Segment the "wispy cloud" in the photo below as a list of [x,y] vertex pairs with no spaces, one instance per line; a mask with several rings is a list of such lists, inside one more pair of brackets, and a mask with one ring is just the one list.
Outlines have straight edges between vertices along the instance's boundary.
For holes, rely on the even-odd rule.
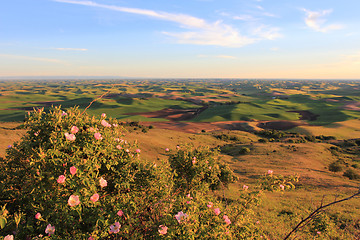
[[357,53],[345,55],[342,55],[342,58],[343,62],[347,63],[348,64],[353,64],[360,65],[360,51],[357,52]]
[[274,40],[278,38],[282,37],[282,35],[280,32],[280,28],[268,26],[263,24],[256,27],[252,29],[253,34],[263,39]]
[[247,22],[252,21],[256,21],[260,19],[258,18],[257,18],[252,15],[247,14],[243,14],[241,15],[233,16],[232,19],[237,20],[245,21]]
[[305,22],[308,27],[316,31],[325,33],[334,30],[338,30],[344,28],[344,26],[340,24],[325,24],[327,20],[325,17],[326,16],[332,13],[332,9],[323,10],[319,11],[311,11],[306,9],[302,9],[305,13],[306,15]]
[[88,49],[82,48],[54,48],[55,50],[64,51],[88,51]]
[[[141,15],[163,20],[177,23],[182,28],[188,29],[188,31],[171,32],[163,31],[162,33],[173,38],[175,38],[178,43],[187,44],[210,45],[229,47],[241,47],[259,41],[258,37],[247,36],[240,34],[239,30],[230,25],[226,24],[221,21],[209,22],[203,19],[185,14],[177,13],[170,13],[166,12],[135,8],[130,8],[118,6],[101,4],[91,1],[67,0],[54,0],[52,1],[88,6],[102,8],[122,12]],[[267,36],[261,39],[269,39]]]
[[61,60],[56,59],[44,58],[35,57],[29,56],[16,55],[8,54],[0,54],[0,57],[2,57],[10,59],[26,60],[33,61],[48,62],[53,63],[57,63],[66,64],[66,62]]
[[199,55],[196,57],[201,58],[214,58],[229,59],[237,59],[237,57],[229,55]]
[[272,51],[276,51],[274,52],[279,51],[279,48],[277,47],[273,47],[269,49]]

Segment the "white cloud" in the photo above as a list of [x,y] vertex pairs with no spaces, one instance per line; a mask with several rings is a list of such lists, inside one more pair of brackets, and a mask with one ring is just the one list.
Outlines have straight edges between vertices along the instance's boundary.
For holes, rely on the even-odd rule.
[[82,48],[54,48],[55,50],[64,51],[88,51],[88,49]]
[[57,63],[66,64],[66,62],[62,61],[62,60],[46,58],[33,57],[29,56],[16,55],[6,54],[0,54],[0,57],[2,57],[10,59],[26,60],[35,61],[48,62],[53,63]]
[[230,59],[237,59],[237,57],[228,55],[219,55],[215,57],[218,57],[216,58]]
[[214,58],[229,59],[237,59],[237,57],[229,55],[217,55],[213,56],[209,55],[199,55],[196,57],[201,58]]
[[347,64],[353,64],[360,65],[360,52],[358,52],[356,53],[347,55],[343,55],[342,58],[344,63],[345,62]]
[[253,16],[248,14],[243,14],[245,15],[239,15],[231,17],[235,20],[248,21],[256,21],[259,19]]
[[306,14],[305,22],[308,27],[316,31],[325,33],[334,30],[338,30],[344,28],[344,26],[340,24],[325,24],[327,20],[324,17],[332,13],[332,9],[325,10],[319,11],[311,11],[306,9],[302,9]]
[[258,5],[254,7],[256,7],[256,8],[263,11],[264,9],[262,6]]
[[209,45],[214,45],[228,47],[241,47],[255,42],[260,39],[257,39],[241,35],[238,30],[229,25],[222,22],[223,21],[209,22],[203,19],[184,14],[171,13],[144,9],[121,7],[117,6],[100,4],[92,1],[64,0],[53,0],[58,2],[82,5],[103,8],[116,11],[129,13],[142,15],[168,21],[178,23],[183,28],[190,29],[190,31],[174,32],[163,32],[163,34],[176,38],[178,43],[188,44]]
[[259,25],[252,30],[253,34],[261,38],[262,39],[274,40],[278,38],[282,37],[282,34],[280,34],[280,29],[278,28],[265,25]]
[[279,51],[279,48],[277,47],[273,47],[269,49],[272,51]]

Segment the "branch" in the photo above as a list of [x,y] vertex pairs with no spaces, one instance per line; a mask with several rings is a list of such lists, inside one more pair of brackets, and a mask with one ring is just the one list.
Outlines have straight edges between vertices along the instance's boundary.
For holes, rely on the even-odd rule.
[[112,85],[112,88],[110,89],[106,92],[97,98],[95,99],[91,102],[90,103],[81,114],[82,116],[90,106],[96,101],[102,98],[106,95],[113,89],[115,85]]
[[302,224],[306,222],[311,220],[316,214],[320,213],[321,210],[335,204],[345,201],[349,200],[359,195],[360,195],[360,189],[359,191],[351,196],[340,200],[334,201],[326,205],[323,205],[323,202],[322,202],[320,207],[319,207],[314,211],[307,217],[298,223],[294,229],[284,238],[284,240],[288,239],[293,233],[297,231]]

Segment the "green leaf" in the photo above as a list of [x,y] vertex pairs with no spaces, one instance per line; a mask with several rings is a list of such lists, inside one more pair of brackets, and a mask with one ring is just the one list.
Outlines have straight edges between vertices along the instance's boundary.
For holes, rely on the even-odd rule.
[[0,217],[0,226],[2,230],[5,226],[7,222],[6,218],[2,217]]

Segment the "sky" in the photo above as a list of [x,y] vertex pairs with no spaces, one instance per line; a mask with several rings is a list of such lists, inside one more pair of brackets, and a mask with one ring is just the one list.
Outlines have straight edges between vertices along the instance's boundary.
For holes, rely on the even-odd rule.
[[360,0],[165,0],[2,0],[0,4],[0,77],[43,76],[110,76],[138,78],[281,78],[294,79],[360,79]]

